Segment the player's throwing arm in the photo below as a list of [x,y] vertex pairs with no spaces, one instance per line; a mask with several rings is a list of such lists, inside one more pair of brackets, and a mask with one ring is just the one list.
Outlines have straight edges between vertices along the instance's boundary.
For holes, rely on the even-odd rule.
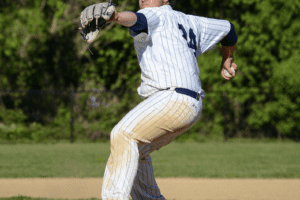
[[235,50],[237,40],[237,36],[235,32],[234,27],[232,23],[229,24],[231,24],[231,28],[230,31],[226,37],[221,41],[223,57],[221,65],[221,74],[225,80],[231,80],[235,75],[235,71],[237,70],[237,66],[234,62],[234,59],[233,54]]

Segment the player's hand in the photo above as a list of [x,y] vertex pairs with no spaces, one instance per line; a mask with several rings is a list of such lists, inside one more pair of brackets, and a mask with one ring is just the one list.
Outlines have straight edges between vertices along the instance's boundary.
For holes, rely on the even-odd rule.
[[114,12],[111,16],[110,19],[107,20],[108,23],[115,22],[117,21],[118,17],[118,13],[115,9]]
[[[232,57],[228,57],[225,61],[223,58],[221,66],[221,74],[225,80],[232,80],[230,79],[234,78],[235,74],[235,72],[229,68],[231,68],[232,67],[236,72],[237,66],[234,62],[234,58]],[[226,77],[224,71],[225,68],[229,74],[233,76],[230,78]]]
[[115,4],[109,3],[97,3],[99,4],[94,4],[84,9],[80,16],[81,24],[82,29],[86,28],[84,27],[86,26],[95,19],[103,18],[105,20],[109,20],[114,12],[115,10]]
[[80,21],[80,28],[79,28],[82,39],[85,41],[90,52],[92,53],[90,49],[89,48],[88,43],[90,43],[94,41],[95,40],[100,29],[104,27],[107,22],[112,16],[115,12],[115,4],[111,3],[100,3],[91,5],[86,8],[81,12]]

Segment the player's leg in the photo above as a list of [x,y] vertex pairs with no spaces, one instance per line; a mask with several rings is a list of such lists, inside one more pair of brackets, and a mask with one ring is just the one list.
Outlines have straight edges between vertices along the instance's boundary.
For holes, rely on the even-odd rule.
[[[202,99],[198,100],[186,95],[166,90],[168,91],[162,91],[157,95],[152,96],[144,102],[146,102],[145,108],[149,108],[144,111],[145,112],[139,113],[139,115],[134,122],[133,126],[129,125],[127,129],[131,131],[130,137],[135,140],[146,145],[150,144],[150,153],[172,142],[173,139],[190,129],[199,119],[203,109]],[[166,97],[162,99],[156,97]],[[161,101],[157,101],[158,98]]]
[[[160,199],[158,200],[166,199],[161,194],[158,186],[155,179],[154,172],[152,164],[152,160],[149,154],[154,151],[159,149],[168,144],[174,139],[178,136],[186,131],[190,128],[197,122],[200,117],[203,107],[201,98],[200,101],[189,99],[192,103],[192,105],[196,112],[196,116],[192,117],[193,121],[187,119],[191,117],[187,114],[186,117],[182,118],[182,121],[185,121],[188,126],[180,125],[178,123],[178,127],[172,126],[173,130],[168,130],[163,134],[152,141],[151,143],[139,148],[140,158],[145,157],[149,159],[143,160],[139,159],[139,165],[138,169],[131,192],[131,196],[133,200],[146,199],[152,200],[155,199]],[[168,129],[171,123],[166,121],[166,122],[158,126],[162,129]],[[182,94],[173,95],[173,101],[177,95],[179,96]],[[174,112],[174,109],[172,109],[175,117],[178,113]],[[184,115],[185,112],[181,112],[180,115]],[[177,112],[181,110],[178,109]],[[172,118],[169,119],[172,120]]]
[[[138,141],[130,137],[132,131],[129,128],[129,126],[134,126],[139,121],[139,117],[142,113],[151,112],[149,107],[152,107],[148,105],[148,99],[141,103],[128,113],[114,128],[111,133],[111,153],[108,160],[105,170],[102,187],[102,192],[101,194],[102,200],[115,199],[129,199],[130,192],[138,169],[140,156],[138,143],[140,144]],[[145,158],[147,153],[149,156],[149,151],[144,151],[144,156]],[[158,100],[164,98],[163,96],[157,99]]]
[[[102,199],[105,199],[107,197],[112,197],[106,199],[128,199],[121,196],[127,196],[128,191],[132,191],[130,194],[133,200],[137,200],[141,199],[145,200],[149,199],[166,200],[161,194],[156,182],[152,165],[152,160],[149,154],[150,150],[150,145],[146,146],[142,146],[138,147],[139,151],[138,162],[131,161],[127,162],[133,165],[131,166],[135,166],[131,168],[132,173],[129,175],[131,175],[127,181],[124,180],[124,173],[118,176],[114,176],[112,167],[114,166],[112,156],[110,156],[106,167],[104,176],[102,194]],[[121,185],[117,185],[113,186],[113,182],[127,182],[128,184]],[[136,144],[132,143],[131,150],[135,149],[135,145]],[[137,152],[131,151],[132,155],[136,155]],[[132,182],[133,187],[130,190],[130,182]],[[135,170],[137,173],[133,182],[132,179],[134,178]],[[136,167],[135,163],[138,163],[138,166],[136,170],[134,168]],[[117,177],[117,180],[114,180],[113,177]],[[108,190],[107,187],[111,187],[111,190]],[[123,167],[124,166],[128,165],[123,163]],[[127,172],[129,170],[124,170]],[[115,172],[120,172],[119,170]]]
[[128,200],[132,186],[138,167],[138,163],[139,155],[137,143],[132,140],[127,141],[119,141],[118,143],[114,142],[112,143],[116,145],[111,145],[111,153],[108,160],[105,170],[103,180],[101,196],[102,200]]
[[137,200],[141,199],[146,200],[154,200],[152,199],[161,200],[165,200],[164,196],[162,195],[158,186],[155,179],[154,172],[152,164],[152,159],[150,155],[149,154],[150,147],[148,144],[147,146],[143,146],[139,148],[140,150],[140,156],[138,168],[131,192],[131,196],[133,200]]
[[199,113],[199,109],[194,109],[193,106],[194,103],[182,95],[175,92],[165,91],[161,91],[150,97],[141,103],[126,115],[117,125],[113,130],[111,134],[111,154],[106,167],[102,189],[102,199],[128,199],[139,165],[138,163],[140,158],[138,146],[150,144],[150,151],[157,150],[169,143],[181,132],[188,130],[194,123]]

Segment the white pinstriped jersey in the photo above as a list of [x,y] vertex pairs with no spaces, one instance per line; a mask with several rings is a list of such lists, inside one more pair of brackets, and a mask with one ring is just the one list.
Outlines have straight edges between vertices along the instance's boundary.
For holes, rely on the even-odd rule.
[[[205,94],[201,84],[199,67],[197,61],[197,57],[204,53],[214,49],[215,45],[223,39],[230,32],[230,23],[229,21],[184,14],[184,13],[173,10],[171,6],[166,5],[159,7],[141,9],[137,12],[145,15],[148,25],[148,34],[142,33],[134,37],[134,44],[141,70],[142,83],[138,89],[138,93],[142,99],[147,97],[158,91],[171,87],[177,87],[189,89],[200,93],[204,99]],[[133,36],[133,32],[129,29],[131,35]]]

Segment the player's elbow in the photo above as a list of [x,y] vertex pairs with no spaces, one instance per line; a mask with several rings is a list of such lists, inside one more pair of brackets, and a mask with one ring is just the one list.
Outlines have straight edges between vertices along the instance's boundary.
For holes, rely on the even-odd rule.
[[238,37],[235,31],[234,26],[230,21],[231,28],[229,32],[225,38],[223,38],[223,40],[221,42],[222,46],[232,46],[236,44],[237,43]]

